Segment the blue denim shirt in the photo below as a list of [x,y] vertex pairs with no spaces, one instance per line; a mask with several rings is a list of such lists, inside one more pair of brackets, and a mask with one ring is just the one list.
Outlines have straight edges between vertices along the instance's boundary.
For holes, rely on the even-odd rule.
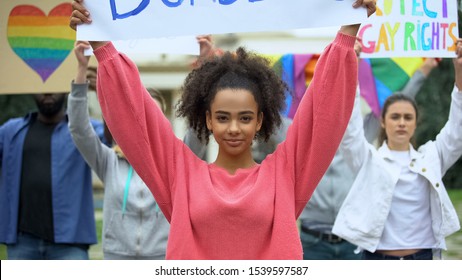
[[[55,243],[62,243],[93,244],[97,243],[93,204],[91,171],[74,144],[68,128],[68,121],[66,116],[54,129],[51,141],[52,199]],[[25,139],[31,120],[37,118],[38,113],[32,113],[22,118],[11,119],[0,127],[0,166],[1,170],[0,185],[0,243],[11,244],[16,243],[18,220],[20,185],[23,147]],[[102,140],[104,129],[101,122],[92,120],[92,125]]]

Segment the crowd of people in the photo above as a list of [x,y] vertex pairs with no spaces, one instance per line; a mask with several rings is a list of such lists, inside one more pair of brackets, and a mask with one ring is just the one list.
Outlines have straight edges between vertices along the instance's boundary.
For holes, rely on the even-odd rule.
[[[104,259],[368,259],[436,259],[445,247],[445,238],[460,229],[459,220],[442,181],[443,175],[462,154],[462,40],[457,41],[454,65],[456,79],[448,122],[435,140],[414,148],[413,139],[419,115],[414,98],[431,70],[439,65],[436,59],[427,59],[401,92],[393,94],[386,100],[380,118],[370,115],[362,119],[357,87],[359,46],[357,38],[359,24],[342,26],[333,41],[320,56],[313,78],[292,120],[282,116],[287,86],[270,67],[267,60],[240,47],[233,53],[215,49],[210,36],[198,36],[201,55],[184,82],[176,114],[186,120],[188,131],[183,141],[176,137],[165,114],[165,101],[159,92],[143,85],[136,65],[109,42],[76,42],[74,52],[78,67],[65,108],[66,94],[36,94],[38,112],[9,121],[0,127],[0,167],[2,172],[0,190],[0,243],[7,244],[8,259],[88,259],[88,247],[97,242],[92,199],[91,168],[105,184],[102,242]],[[104,124],[89,117],[87,90],[95,87],[104,118]],[[70,27],[90,23],[91,16],[80,0],[74,0]],[[207,145],[211,137],[218,143],[218,155],[210,164],[204,160]],[[375,0],[356,0],[354,8],[366,8],[369,16],[375,12]],[[98,61],[98,70],[90,69],[84,51],[91,46]]]

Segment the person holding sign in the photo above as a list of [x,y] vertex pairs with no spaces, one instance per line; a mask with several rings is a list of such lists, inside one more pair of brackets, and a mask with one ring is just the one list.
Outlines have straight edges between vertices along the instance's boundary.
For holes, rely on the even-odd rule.
[[455,87],[452,93],[452,101],[448,121],[434,141],[429,141],[416,151],[411,143],[416,128],[418,116],[417,105],[413,99],[403,94],[393,94],[385,101],[381,116],[382,135],[379,140],[383,145],[377,150],[368,143],[364,135],[359,105],[359,96],[357,96],[353,114],[340,147],[340,149],[351,168],[357,175],[352,187],[339,212],[333,228],[333,233],[364,249],[363,259],[431,259],[446,247],[445,237],[459,230],[460,226],[457,215],[443,184],[442,178],[445,173],[462,155],[462,135],[459,130],[462,125],[462,40],[458,40],[456,52],[457,56],[454,60],[455,74]]
[[[349,170],[348,163],[340,149],[336,153],[331,163],[305,208],[300,216],[300,235],[304,251],[304,260],[351,259],[361,259],[361,254],[356,250],[357,246],[338,236],[332,233],[332,229],[337,215],[343,202],[355,180],[356,174]],[[437,60],[433,58],[427,58],[420,68],[413,75],[401,92],[405,95],[414,98],[421,88],[428,75],[438,64]],[[372,111],[364,116],[364,133],[368,142],[372,144],[376,141],[379,135],[380,119],[376,118]],[[355,46],[357,49],[358,58],[361,51],[361,45],[358,41]]]
[[[274,153],[258,164],[252,159],[251,144],[255,138],[262,140],[267,139],[280,123],[280,112],[284,104],[285,85],[269,67],[266,60],[240,48],[234,53],[225,53],[206,62],[189,74],[184,83],[177,114],[185,118],[200,139],[207,141],[212,134],[220,147],[215,162],[208,164],[200,159],[180,140],[176,138],[168,121],[143,87],[135,64],[107,42],[90,42],[99,61],[98,82],[98,96],[105,119],[116,140],[137,172],[150,189],[171,226],[166,259],[302,259],[303,254],[296,221],[333,157],[342,137],[351,114],[357,82],[357,60],[353,47],[360,24],[341,26],[337,36],[320,57],[313,80],[298,109],[285,141],[279,145]],[[74,0],[70,27],[89,22],[90,15],[79,0]],[[366,8],[369,15],[375,12],[375,0],[356,0],[352,6]]]
[[[83,54],[84,50],[90,47],[89,43],[78,41],[74,49],[78,63],[78,70],[68,101],[69,128],[74,142],[84,159],[104,183],[105,190],[104,199],[104,210],[102,238],[104,259],[165,259],[166,247],[170,225],[160,210],[158,205],[150,193],[148,188],[127,160],[118,146],[108,147],[100,141],[96,133],[89,123],[89,114],[87,106],[87,88],[96,86],[95,74],[97,69],[88,70],[89,57]],[[166,107],[164,99],[159,92],[150,89],[157,104],[163,111]],[[110,132],[106,129],[106,138],[112,142]]]

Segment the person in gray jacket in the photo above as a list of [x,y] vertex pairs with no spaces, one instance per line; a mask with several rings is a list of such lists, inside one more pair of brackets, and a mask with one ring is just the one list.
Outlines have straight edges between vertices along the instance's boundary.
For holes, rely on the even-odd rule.
[[[101,143],[90,124],[87,103],[87,93],[89,85],[86,78],[89,57],[85,57],[83,53],[84,49],[90,46],[85,42],[77,42],[74,50],[79,66],[76,78],[72,85],[72,90],[68,100],[69,128],[73,139],[79,151],[90,166],[104,183],[105,192],[104,196],[103,223],[102,239],[104,259],[165,259],[166,249],[170,225],[160,210],[150,191],[123,155],[122,151],[116,147],[112,149]],[[163,108],[163,104],[158,104]]]
[[[299,218],[301,227],[300,230],[300,235],[303,247],[304,255],[304,260],[352,259],[360,259],[362,255],[355,251],[357,246],[332,233],[332,228],[340,208],[352,185],[356,176],[350,169],[342,153],[338,150],[331,164],[315,190],[310,200]],[[428,58],[409,80],[402,93],[412,98],[417,94],[431,70],[438,65],[437,59]],[[366,139],[372,144],[377,138],[380,127],[380,123],[377,117],[371,112],[365,116],[363,124]],[[356,52],[359,56],[360,49]]]

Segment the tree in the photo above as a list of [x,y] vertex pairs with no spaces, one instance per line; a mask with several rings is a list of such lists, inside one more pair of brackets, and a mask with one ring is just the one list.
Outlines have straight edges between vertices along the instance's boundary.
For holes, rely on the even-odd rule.
[[0,115],[0,125],[7,121],[7,120],[11,118],[24,116],[28,112],[35,110],[36,106],[33,97],[30,95],[0,95],[0,112],[2,112]]
[[[454,86],[454,69],[452,59],[443,59],[440,63],[439,67],[433,70],[427,79],[416,97],[416,101],[419,107],[419,124],[415,134],[418,147],[430,140],[434,140],[436,136],[443,127],[447,120],[451,101],[451,93]],[[459,159],[448,171],[442,180],[448,188],[462,188],[462,159]]]

